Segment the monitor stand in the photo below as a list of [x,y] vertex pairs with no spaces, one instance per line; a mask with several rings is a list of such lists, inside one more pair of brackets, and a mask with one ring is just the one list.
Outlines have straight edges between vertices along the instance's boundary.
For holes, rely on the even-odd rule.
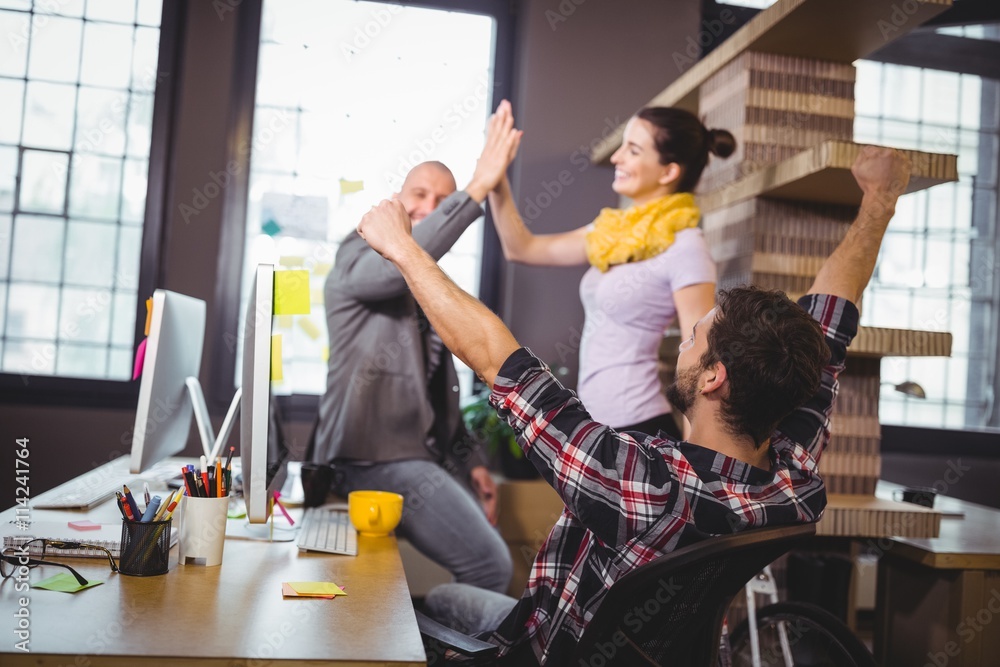
[[204,454],[209,465],[221,456],[222,450],[228,440],[240,411],[242,387],[237,389],[225,417],[218,436],[214,435],[206,403],[199,380],[195,377],[189,376],[185,381],[194,410],[195,417],[203,448]]

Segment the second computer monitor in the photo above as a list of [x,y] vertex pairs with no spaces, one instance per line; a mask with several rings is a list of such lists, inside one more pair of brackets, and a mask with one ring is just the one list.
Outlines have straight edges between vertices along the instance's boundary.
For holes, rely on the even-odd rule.
[[242,480],[248,520],[252,523],[263,523],[268,519],[271,498],[283,481],[284,464],[287,453],[274,426],[270,402],[271,348],[274,278],[274,266],[262,264],[258,266],[250,295],[244,325],[244,343],[242,365],[242,396],[240,432]]
[[146,343],[135,422],[132,434],[130,469],[133,474],[143,472],[159,461],[184,450],[190,431],[192,407],[186,380],[190,377],[197,378],[201,362],[206,316],[206,304],[202,300],[164,290],[156,290],[153,295],[153,303],[149,334]]

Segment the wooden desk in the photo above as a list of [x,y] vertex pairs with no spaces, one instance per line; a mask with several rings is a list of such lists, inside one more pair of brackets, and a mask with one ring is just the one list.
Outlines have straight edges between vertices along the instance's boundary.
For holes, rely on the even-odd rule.
[[[0,584],[0,663],[6,666],[116,666],[193,664],[211,666],[335,663],[339,665],[424,665],[426,661],[394,537],[374,538],[359,537],[358,557],[300,553],[294,542],[274,543],[227,538],[221,567],[179,566],[175,547],[172,551],[170,571],[165,575],[141,578],[111,573],[106,561],[86,558],[64,558],[85,577],[106,581],[101,585],[72,595],[38,589],[30,592],[30,654],[14,650],[14,612],[19,606],[13,578]],[[331,600],[282,599],[281,581],[330,580],[344,587],[349,595]],[[87,514],[95,521],[121,520],[113,503],[107,503]],[[85,513],[33,510],[35,520],[81,519]],[[43,565],[30,573],[33,582],[65,570]],[[2,522],[13,518],[13,509],[0,514]]]
[[[944,512],[939,537],[931,539],[897,538],[886,542],[879,562],[874,645],[876,659],[885,667],[933,664],[951,667],[990,666],[1000,665],[1000,540],[1000,510],[938,495],[934,508]],[[889,494],[894,486],[880,483],[879,494]]]

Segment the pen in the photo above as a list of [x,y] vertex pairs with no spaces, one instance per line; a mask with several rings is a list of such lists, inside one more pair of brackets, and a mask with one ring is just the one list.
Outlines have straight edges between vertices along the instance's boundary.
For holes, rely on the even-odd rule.
[[216,463],[216,492],[217,497],[224,497],[223,488],[223,479],[224,475],[222,467],[221,457],[218,457]]
[[189,481],[189,473],[187,467],[183,466],[181,470],[185,489],[188,496],[192,495],[190,486]]
[[[165,501],[161,502],[158,509],[153,517],[152,521],[155,522],[162,520],[162,516],[166,513],[167,508],[177,494],[172,491]],[[180,492],[179,488],[177,492]]]
[[132,513],[131,508],[124,495],[120,492],[116,492],[116,493],[120,500],[120,504],[123,513],[128,521],[135,521],[135,517]]
[[149,488],[148,483],[144,482],[144,498],[147,508],[151,501],[151,497]]
[[123,485],[124,497],[134,521],[138,521],[142,515],[139,511],[138,506],[127,485]]
[[128,520],[128,516],[125,510],[125,505],[123,501],[123,496],[121,492],[115,490],[116,497],[116,501],[118,505],[120,511],[124,519]]
[[280,501],[280,492],[276,491],[273,493],[274,502],[288,521],[290,525],[294,526],[295,522],[294,521]]
[[161,503],[161,499],[160,496],[153,496],[146,508],[141,518],[141,522],[148,522],[152,521]]
[[171,502],[161,520],[165,521],[170,519],[178,503],[179,498]]
[[235,448],[236,447],[232,446],[229,448],[229,452],[227,456],[225,468],[228,470],[231,470],[231,462]]
[[201,469],[201,473],[202,479],[204,483],[204,497],[209,497],[209,490],[210,488],[208,476],[208,469],[206,457],[203,454],[200,458]]

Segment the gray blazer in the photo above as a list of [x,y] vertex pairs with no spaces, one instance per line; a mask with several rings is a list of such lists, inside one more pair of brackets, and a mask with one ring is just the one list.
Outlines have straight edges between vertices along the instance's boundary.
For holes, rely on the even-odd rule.
[[[440,460],[446,455],[465,469],[479,462],[464,440],[465,431],[461,421],[457,375],[449,352],[445,349],[434,377],[428,382],[424,337],[427,327],[399,270],[378,254],[355,232],[342,241],[325,285],[325,302],[330,341],[330,354],[326,394],[321,398],[313,462],[327,463],[339,458],[375,462],[419,458]],[[452,194],[434,211],[413,228],[413,237],[437,261],[449,250],[468,226],[482,215],[482,208],[463,191]],[[433,431],[437,451],[427,448],[427,435]]]

